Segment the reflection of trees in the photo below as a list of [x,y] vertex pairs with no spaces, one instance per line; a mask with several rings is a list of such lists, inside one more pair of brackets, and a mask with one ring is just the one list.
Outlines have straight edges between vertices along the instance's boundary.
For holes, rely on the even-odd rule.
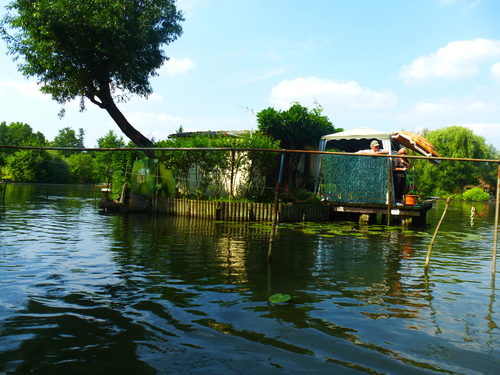
[[[237,288],[250,282],[252,271],[258,274],[254,277],[260,281],[263,275],[265,280],[265,254],[261,250],[252,248],[252,243],[262,243],[268,239],[268,227],[250,228],[244,224],[220,223],[211,220],[178,216],[142,214],[113,216],[112,235],[117,246],[112,246],[116,261],[125,268],[133,264],[145,271],[144,275],[156,284],[160,281],[178,280],[171,285],[180,284],[196,285],[196,289],[203,289],[205,285],[231,285]],[[242,290],[246,290],[249,286],[245,286]]]
[[[48,184],[36,184],[14,183],[9,183],[6,191],[5,200],[6,206],[13,205],[23,205],[34,203],[57,201],[57,205],[53,207],[59,209],[65,207],[80,208],[87,203],[80,198],[91,198],[93,193],[92,185],[70,185]],[[76,198],[74,199],[67,199],[69,198]]]
[[2,324],[2,336],[18,340],[7,342],[3,340],[0,355],[0,372],[12,374],[42,373],[47,374],[82,374],[86,373],[105,374],[126,373],[149,374],[156,373],[149,365],[140,360],[137,350],[137,343],[144,341],[147,335],[144,328],[137,324],[121,310],[109,305],[107,301],[81,293],[74,293],[61,297],[54,296],[49,292],[47,296],[30,298],[23,311],[18,312],[14,317],[6,320]]

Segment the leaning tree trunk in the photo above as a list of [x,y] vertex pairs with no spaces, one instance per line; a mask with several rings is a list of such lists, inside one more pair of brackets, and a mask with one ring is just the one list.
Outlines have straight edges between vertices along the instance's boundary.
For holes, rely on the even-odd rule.
[[[93,97],[89,97],[90,100],[101,108],[106,110],[124,134],[139,147],[153,147],[154,145],[152,141],[147,138],[141,133],[133,127],[116,105],[109,90],[109,86],[101,85],[102,88],[99,92],[98,97],[100,101],[98,101]],[[153,151],[144,151],[148,158],[154,159],[155,155]]]
[[[154,145],[152,141],[147,138],[141,133],[133,127],[122,113],[115,104],[113,101],[112,103],[107,105],[105,108],[109,114],[113,119],[124,134],[138,146],[141,147],[153,147]],[[148,158],[154,159],[155,155],[153,151],[144,151]]]

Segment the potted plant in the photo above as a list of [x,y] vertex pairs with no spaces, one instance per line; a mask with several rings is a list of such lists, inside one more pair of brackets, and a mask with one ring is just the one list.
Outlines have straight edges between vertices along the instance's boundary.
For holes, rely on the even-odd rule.
[[419,198],[419,191],[414,187],[412,188],[411,188],[405,193],[404,198],[404,204],[407,205],[416,205]]

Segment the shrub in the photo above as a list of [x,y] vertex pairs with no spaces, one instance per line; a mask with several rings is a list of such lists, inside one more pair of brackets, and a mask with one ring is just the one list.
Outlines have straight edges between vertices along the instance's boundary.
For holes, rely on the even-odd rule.
[[477,187],[470,189],[463,193],[463,197],[465,200],[474,201],[486,201],[490,199],[490,198],[489,194],[485,192],[485,191],[478,187]]

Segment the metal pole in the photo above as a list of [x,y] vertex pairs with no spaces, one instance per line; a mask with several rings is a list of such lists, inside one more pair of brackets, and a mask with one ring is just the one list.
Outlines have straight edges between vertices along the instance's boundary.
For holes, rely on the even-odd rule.
[[495,212],[494,231],[493,256],[492,254],[492,275],[495,275],[496,271],[496,261],[497,247],[498,231],[499,213],[500,191],[500,162],[498,165],[497,179],[496,196]]

